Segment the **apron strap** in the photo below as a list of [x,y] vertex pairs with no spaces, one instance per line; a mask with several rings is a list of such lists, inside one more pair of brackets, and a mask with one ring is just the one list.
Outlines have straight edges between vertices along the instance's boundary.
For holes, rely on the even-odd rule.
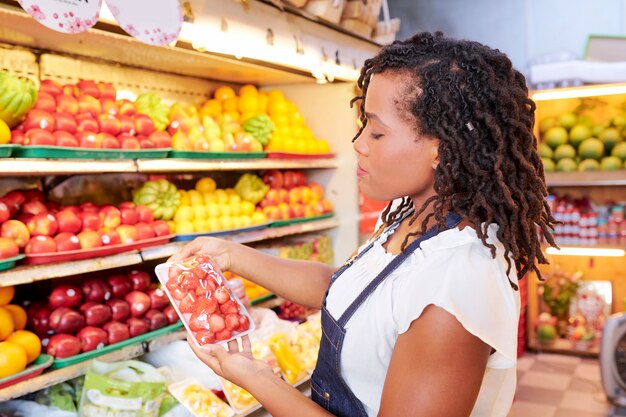
[[[418,238],[411,243],[406,249],[395,257],[365,288],[346,310],[343,314],[336,322],[343,328],[348,321],[361,305],[374,291],[399,265],[403,263],[405,259],[420,247],[421,243],[437,235],[440,231],[438,225],[434,225]],[[457,226],[461,222],[462,217],[455,213],[449,213],[446,217],[446,224],[442,231],[451,229]]]

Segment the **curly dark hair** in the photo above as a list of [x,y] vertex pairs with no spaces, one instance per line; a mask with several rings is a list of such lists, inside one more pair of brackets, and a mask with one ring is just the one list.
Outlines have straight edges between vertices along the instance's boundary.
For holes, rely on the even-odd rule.
[[[547,192],[542,164],[537,149],[537,141],[533,133],[535,104],[529,97],[524,76],[513,68],[511,62],[505,54],[476,42],[448,38],[438,33],[419,33],[408,39],[383,47],[376,56],[365,61],[358,82],[362,94],[354,98],[351,103],[360,100],[360,119],[362,126],[355,138],[359,136],[367,123],[364,106],[371,77],[374,73],[392,72],[415,81],[406,83],[406,99],[399,105],[411,118],[417,131],[426,136],[439,138],[439,163],[435,172],[434,195],[411,216],[410,225],[432,204],[434,209],[422,222],[421,231],[409,234],[401,247],[404,251],[411,236],[423,233],[433,215],[439,228],[444,225],[446,213],[452,211],[462,215],[476,229],[477,235],[495,258],[496,246],[487,242],[488,224],[495,223],[499,226],[497,237],[504,246],[508,276],[514,260],[519,279],[532,269],[541,278],[537,263],[549,263],[541,250],[538,233],[542,233],[549,245],[556,246],[550,231],[555,223],[546,200]],[[385,225],[395,221],[412,208],[412,201],[406,196],[394,211],[389,203],[382,216]]]

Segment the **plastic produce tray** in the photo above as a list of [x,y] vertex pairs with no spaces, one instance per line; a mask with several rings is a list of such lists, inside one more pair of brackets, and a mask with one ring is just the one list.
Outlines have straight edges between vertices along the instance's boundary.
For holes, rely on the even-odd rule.
[[91,351],[78,354],[67,358],[54,359],[50,369],[57,369],[69,366],[88,360],[93,359],[116,350],[152,339],[161,336],[171,333],[183,327],[182,322],[178,322],[173,324],[126,340]]
[[53,357],[49,355],[45,354],[41,354],[35,361],[30,364],[27,368],[20,372],[0,379],[0,390],[10,386],[34,377],[39,375],[46,369],[50,367],[53,363]]
[[161,148],[134,150],[112,149],[98,149],[54,146],[25,146],[18,149],[14,152],[14,156],[26,158],[48,158],[71,159],[132,159],[163,158],[167,157],[170,148]]
[[264,152],[212,152],[190,151],[175,151],[173,150],[168,153],[170,158],[199,159],[256,159],[265,158],[267,154]]
[[20,148],[20,145],[14,144],[6,144],[4,145],[0,145],[0,157],[9,157],[14,153],[16,149]]
[[277,227],[286,226],[320,220],[332,217],[335,213],[328,213],[317,216],[294,218],[285,220],[281,220],[273,221],[270,226],[273,227]]
[[267,152],[267,158],[276,159],[328,159],[336,157],[334,153],[312,154],[299,153],[280,152]]
[[14,257],[1,260],[0,261],[0,271],[2,271],[10,269],[14,267],[18,261],[24,258],[25,256],[24,254],[20,254]]

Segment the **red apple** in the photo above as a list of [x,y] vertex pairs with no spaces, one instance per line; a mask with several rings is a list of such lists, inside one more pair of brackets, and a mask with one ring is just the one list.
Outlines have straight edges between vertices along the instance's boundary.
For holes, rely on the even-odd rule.
[[107,133],[115,136],[119,134],[121,130],[121,123],[119,119],[114,115],[108,114],[103,113],[98,115],[98,120],[100,132]]
[[85,95],[90,96],[93,98],[100,98],[100,90],[97,85],[95,81],[91,80],[83,80],[81,79],[76,85],[81,95]]
[[77,132],[76,136],[79,142],[79,146],[83,148],[100,149],[102,148],[103,138],[96,133],[90,132]]
[[108,333],[104,330],[100,328],[91,326],[87,326],[82,329],[78,332],[77,337],[80,341],[82,346],[82,352],[86,352],[102,348],[108,344]]
[[77,236],[80,242],[81,249],[90,249],[100,247],[102,246],[101,238],[98,232],[88,229],[86,229],[79,233]]
[[23,145],[24,143],[25,137],[24,132],[15,130],[11,132],[11,138],[10,143],[13,144]]
[[32,312],[29,308],[28,317],[31,322],[33,331],[37,334],[40,338],[48,335],[51,330],[49,323],[50,316],[52,309],[46,305],[36,308]]
[[112,314],[112,321],[123,321],[130,317],[131,311],[130,305],[126,301],[119,299],[115,298],[107,301],[107,306],[110,307]]
[[121,143],[121,148],[124,149],[132,149],[136,150],[141,149],[141,145],[138,139],[134,138],[130,138],[123,140]]
[[168,225],[166,221],[162,220],[157,220],[151,223],[151,224],[156,236],[166,236],[170,234],[171,234],[170,226]]
[[[142,205],[137,205],[135,208],[136,211],[138,216],[138,222],[145,223],[151,223],[154,221],[154,217],[152,211],[149,207]],[[120,208],[122,208],[121,205]]]
[[106,99],[115,100],[116,98],[116,90],[113,84],[112,83],[104,82],[98,82],[98,88],[100,92],[100,98],[102,99]]
[[147,292],[151,300],[151,308],[158,310],[162,310],[169,305],[169,300],[165,292],[162,289],[158,288],[156,289],[152,289]]
[[125,134],[127,134],[132,137],[136,134],[135,128],[135,124],[133,118],[130,116],[118,116],[118,120],[120,121],[120,133]]
[[133,317],[125,321],[129,328],[129,332],[131,337],[135,337],[148,332],[150,329],[150,325],[148,321],[140,318]]
[[64,307],[71,308],[80,306],[83,298],[82,292],[80,288],[76,286],[65,284],[59,284],[53,288],[48,299],[49,306],[53,309],[60,307]]
[[84,315],[87,326],[94,326],[98,327],[102,326],[106,323],[111,320],[112,316],[112,311],[111,307],[107,305],[94,302],[87,302],[80,307],[80,312]]
[[153,121],[148,115],[139,113],[134,115],[135,129],[138,135],[148,136],[156,130]]
[[130,338],[130,334],[129,330],[128,325],[117,321],[113,321],[106,324],[103,328],[108,334],[108,343],[111,344],[117,343]]
[[102,229],[98,231],[100,235],[103,246],[107,246],[120,244],[121,240],[118,233],[114,230],[104,229]]
[[43,202],[36,200],[30,200],[25,203],[22,207],[22,213],[30,214],[34,215],[41,214],[47,214],[48,210],[47,206]]
[[119,115],[129,116],[133,116],[136,112],[135,104],[132,102],[126,99],[117,100],[117,102],[119,110]]
[[137,239],[140,240],[144,240],[152,238],[154,238],[156,235],[154,230],[149,224],[140,222],[135,225],[135,227],[137,231]]
[[26,245],[24,250],[25,254],[48,253],[56,252],[56,243],[52,237],[46,236],[38,235],[40,236],[34,236],[30,239]]
[[134,225],[138,222],[139,218],[139,214],[136,208],[134,207],[124,207],[120,209],[121,217],[121,223],[125,225]]
[[82,345],[80,340],[74,336],[66,334],[56,334],[50,337],[47,347],[47,354],[48,354],[58,359],[66,358],[77,355],[81,352]]
[[95,231],[100,229],[102,226],[102,218],[97,213],[91,212],[86,212],[84,211],[79,214],[79,216],[82,221],[82,230],[91,230]]
[[52,132],[55,130],[55,120],[51,113],[47,111],[36,109],[32,109],[34,110],[29,111],[26,117],[24,124],[24,131],[28,131],[32,129],[43,129]]
[[62,86],[62,94],[65,95],[72,96],[76,97],[79,93],[78,89],[75,85],[71,84],[66,84]]
[[53,135],[55,139],[55,146],[72,147],[79,147],[79,143],[75,136],[65,131],[54,131]]
[[54,215],[47,213],[41,213],[35,215],[28,221],[27,226],[30,232],[31,236],[53,236],[57,233],[58,227],[58,223]]
[[109,134],[105,133],[100,133],[97,135],[101,138],[102,142],[102,148],[105,149],[119,149],[121,146],[119,140],[115,137]]
[[55,127],[56,131],[62,131],[74,134],[77,130],[77,123],[73,115],[68,112],[59,112],[53,114],[55,121]]
[[37,99],[32,109],[37,109],[46,111],[51,113],[56,110],[56,103],[54,97],[48,93],[40,91],[38,94]]
[[118,207],[120,210],[124,208],[134,208],[137,206],[131,201],[124,201],[119,204]]
[[3,223],[0,227],[0,236],[14,240],[18,247],[22,248],[26,246],[30,239],[30,233],[27,226],[23,223],[17,220],[8,220]]
[[141,150],[142,149],[154,149],[156,146],[154,142],[148,138],[142,137],[139,140]]
[[164,313],[160,311],[155,309],[150,309],[146,314],[144,318],[150,322],[150,331],[153,331],[168,325],[168,320]]
[[170,305],[163,310],[163,312],[167,318],[169,324],[173,324],[179,321],[179,317],[174,307]]
[[1,199],[8,205],[11,210],[15,207],[15,212],[19,211],[21,207],[26,201],[26,197],[22,191],[18,190],[14,190],[6,194]]
[[29,146],[27,145],[38,146],[53,146],[56,144],[56,140],[54,136],[50,131],[38,128],[34,128],[27,131],[25,135],[23,144]]
[[132,243],[138,240],[137,230],[134,225],[126,225],[122,225],[117,227],[115,230],[118,234],[120,238],[120,242],[123,244],[127,244]]
[[151,282],[151,278],[149,273],[144,271],[134,270],[128,274],[128,277],[131,281],[133,286],[133,290],[138,291],[147,291],[149,287]]
[[107,281],[111,287],[114,298],[122,298],[132,290],[133,290],[133,283],[131,279],[124,275],[115,275],[108,277]]
[[11,213],[11,212],[7,204],[5,203],[0,199],[0,224],[10,219]]
[[48,212],[54,215],[58,212],[61,207],[62,206],[58,203],[53,201],[46,201],[45,204],[48,210]]
[[63,232],[56,235],[54,239],[56,246],[58,252],[71,251],[77,250],[81,249],[80,242],[78,238],[74,233]]
[[69,233],[74,234],[78,233],[81,229],[83,224],[81,218],[76,214],[74,210],[67,208],[65,208],[55,213],[55,215],[58,225],[58,233]]
[[94,278],[85,280],[82,284],[82,289],[84,296],[85,301],[92,301],[97,303],[101,303],[110,299],[112,295],[112,290],[109,284],[105,280]]
[[99,207],[95,204],[92,202],[85,202],[81,204],[80,203],[79,209],[84,212],[99,213]]
[[77,128],[76,129],[77,132],[84,132],[99,133],[99,125],[96,119],[95,119],[88,114],[81,114],[76,115]]
[[50,315],[50,328],[57,333],[75,334],[85,326],[85,319],[82,314],[68,307],[59,307],[54,309]]
[[132,317],[140,317],[146,313],[150,309],[151,305],[151,301],[149,296],[145,292],[135,290],[131,292],[125,296],[125,300],[129,303]]
[[119,110],[117,104],[114,100],[107,98],[101,98],[100,100],[102,108],[102,114],[115,116],[118,114]]
[[26,225],[28,225],[28,223],[34,216],[34,215],[26,213],[20,213],[15,219],[25,224]]
[[0,259],[6,259],[14,257],[19,254],[19,247],[16,242],[12,239],[8,238],[0,237]]
[[272,189],[279,189],[283,187],[283,174],[281,171],[274,169],[266,171],[262,178],[263,182],[268,185]]
[[49,79],[41,80],[39,91],[39,94],[44,93],[51,94],[49,95],[56,96],[62,94],[62,88],[61,84],[53,80]]
[[111,205],[108,205],[101,207],[99,212],[100,216],[103,220],[101,225],[106,228],[113,229],[120,225],[122,221],[120,210],[116,207]]
[[56,109],[58,112],[62,112],[74,115],[78,114],[79,108],[78,102],[76,98],[70,95],[63,94],[56,97],[57,108]]
[[162,131],[156,131],[149,135],[149,139],[155,144],[156,148],[170,148],[172,145],[172,139],[169,133]]

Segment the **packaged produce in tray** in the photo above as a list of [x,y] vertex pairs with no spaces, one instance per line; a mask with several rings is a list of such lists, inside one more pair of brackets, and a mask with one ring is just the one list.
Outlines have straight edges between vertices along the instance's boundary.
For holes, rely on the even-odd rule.
[[189,378],[169,386],[170,393],[196,417],[231,417],[236,414],[228,405],[218,398],[216,394],[210,389],[203,386],[200,382],[193,378]]
[[249,333],[255,329],[254,321],[239,299],[232,292],[227,281],[214,260],[207,256],[196,256],[180,262],[160,264],[156,268],[156,273],[173,305],[182,320],[194,343],[199,347],[213,343],[224,343]]
[[230,405],[235,411],[238,414],[243,414],[248,412],[255,408],[260,406],[259,402],[246,390],[227,380],[222,378],[221,380],[224,394]]

